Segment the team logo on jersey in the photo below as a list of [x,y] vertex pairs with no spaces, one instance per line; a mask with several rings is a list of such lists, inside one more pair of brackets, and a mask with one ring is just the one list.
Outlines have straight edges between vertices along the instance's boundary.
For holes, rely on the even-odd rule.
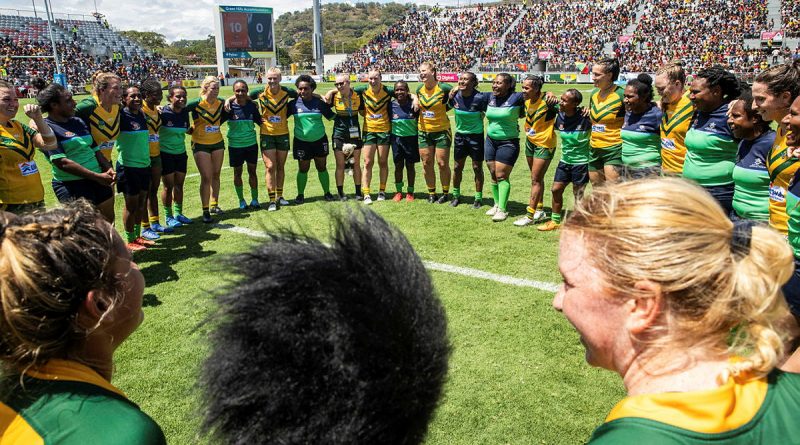
[[753,162],[751,163],[750,167],[754,167],[756,168],[763,167],[761,168],[765,167],[765,166],[764,162],[760,159],[759,158],[755,158]]
[[641,132],[647,131],[645,130],[647,129],[645,125],[639,125],[638,130]]
[[393,117],[391,118],[395,119],[399,119],[399,115],[397,114],[393,114]]
[[708,124],[708,129],[714,131],[716,128],[716,123],[712,122]]
[[131,124],[131,128],[135,131],[140,130],[141,127],[140,126],[137,122],[132,122]]
[[171,127],[175,126],[174,125],[172,121],[167,121],[166,124],[166,126]]
[[[563,131],[565,127],[564,128],[564,124],[560,124],[559,126],[559,130],[562,131]],[[580,132],[580,127],[578,129]]]
[[100,129],[104,128],[106,125],[107,124],[103,121],[101,120],[97,123],[97,127]]
[[236,113],[232,113],[231,115],[231,119],[234,120],[240,119],[239,118],[239,117]]
[[268,118],[268,122],[273,123],[280,123],[281,121],[281,117],[279,116],[271,116]]
[[64,136],[70,138],[75,136],[76,134],[70,131],[66,131]]

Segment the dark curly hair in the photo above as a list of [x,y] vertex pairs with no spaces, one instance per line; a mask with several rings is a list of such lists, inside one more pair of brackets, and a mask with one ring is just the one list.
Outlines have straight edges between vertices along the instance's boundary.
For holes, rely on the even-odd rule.
[[734,74],[728,71],[720,65],[714,66],[702,69],[696,74],[695,78],[705,78],[708,88],[712,88],[716,86],[720,87],[723,98],[723,100],[728,101],[735,99],[740,95],[742,90],[741,83]]
[[295,86],[298,87],[301,82],[305,82],[310,84],[312,91],[316,89],[317,85],[316,81],[310,75],[304,74],[299,76],[298,77],[295,82]]
[[445,383],[450,350],[444,310],[435,294],[430,277],[406,238],[372,211],[352,210],[333,216],[334,232],[330,246],[304,235],[280,233],[250,252],[234,257],[229,265],[240,278],[217,298],[219,310],[212,318],[211,352],[202,369],[201,383],[205,402],[203,430],[228,444],[270,443],[281,444],[416,444],[422,442]]

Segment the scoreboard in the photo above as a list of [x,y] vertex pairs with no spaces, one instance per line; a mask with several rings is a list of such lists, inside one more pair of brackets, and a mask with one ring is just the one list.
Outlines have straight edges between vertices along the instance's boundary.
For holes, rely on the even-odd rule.
[[273,58],[275,54],[275,45],[272,8],[244,6],[219,6],[219,20],[220,30],[217,34],[217,38],[221,38],[221,45],[224,58]]

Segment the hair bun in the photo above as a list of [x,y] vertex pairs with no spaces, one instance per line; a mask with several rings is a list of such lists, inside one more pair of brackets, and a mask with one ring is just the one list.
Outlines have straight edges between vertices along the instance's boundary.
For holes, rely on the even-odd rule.
[[652,86],[653,82],[653,79],[648,74],[644,73],[640,73],[637,77],[637,80],[650,86]]

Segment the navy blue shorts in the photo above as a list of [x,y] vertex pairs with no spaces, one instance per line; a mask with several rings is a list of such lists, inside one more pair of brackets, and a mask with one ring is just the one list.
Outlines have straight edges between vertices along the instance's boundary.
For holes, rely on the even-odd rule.
[[186,152],[179,154],[174,154],[166,153],[162,151],[161,154],[162,172],[162,176],[177,173],[181,173],[185,174],[187,171],[187,165],[188,155]]
[[482,162],[484,159],[483,134],[466,134],[456,133],[454,139],[454,159],[459,160],[469,157],[473,160]]
[[406,162],[416,163],[420,161],[418,136],[399,136],[391,135],[391,144],[394,164]]
[[117,163],[117,190],[127,196],[137,195],[143,192],[148,192],[152,176],[150,167],[141,168],[135,167],[127,167]]
[[496,161],[508,165],[514,165],[520,153],[520,146],[519,139],[505,140],[495,140],[489,137],[486,137],[485,142],[485,160],[488,162]]
[[794,271],[789,280],[784,285],[782,289],[785,298],[791,312],[795,317],[800,317],[800,259],[796,258],[794,260]]
[[96,206],[113,197],[113,190],[111,186],[105,186],[89,179],[79,179],[70,181],[62,181],[52,180],[52,186],[55,194],[60,203],[64,203],[82,198],[86,199]]
[[714,197],[723,209],[726,215],[730,215],[733,211],[732,203],[734,191],[734,184],[729,184],[725,185],[704,187],[704,189]]
[[241,167],[246,162],[249,164],[257,164],[259,160],[259,150],[258,145],[252,145],[252,146],[240,148],[240,147],[229,147],[229,163],[230,167]]
[[576,186],[583,186],[589,182],[589,178],[588,173],[589,169],[588,164],[569,164],[559,161],[559,162],[554,175],[554,182],[558,182],[566,184],[571,183]]

